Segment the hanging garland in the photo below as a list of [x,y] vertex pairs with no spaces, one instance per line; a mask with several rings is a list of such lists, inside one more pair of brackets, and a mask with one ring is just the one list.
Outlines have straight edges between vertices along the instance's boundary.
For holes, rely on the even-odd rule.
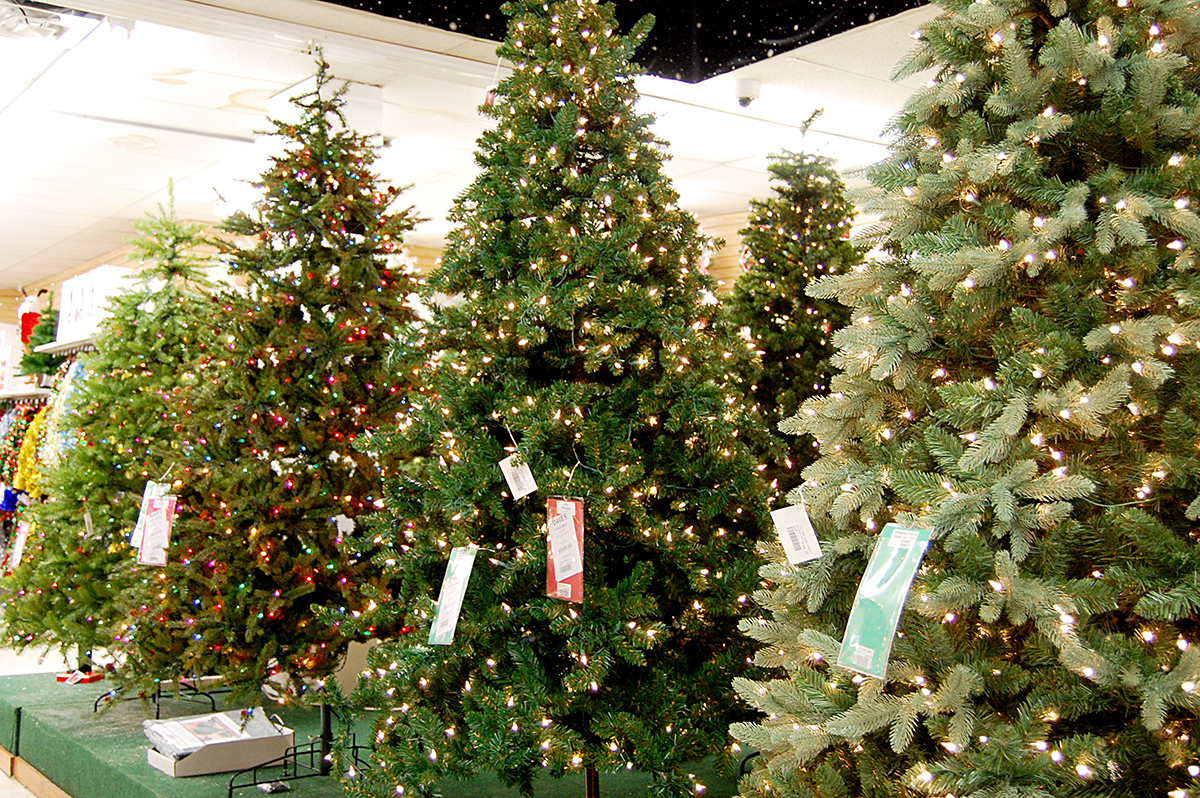
[[40,483],[41,474],[38,468],[37,453],[40,439],[50,406],[45,406],[38,410],[30,425],[18,452],[16,472],[13,479],[13,488],[24,491],[34,498],[40,497],[41,493]]

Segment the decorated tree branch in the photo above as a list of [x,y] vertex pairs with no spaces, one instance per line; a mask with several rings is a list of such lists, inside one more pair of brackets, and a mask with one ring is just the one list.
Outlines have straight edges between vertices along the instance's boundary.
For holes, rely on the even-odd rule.
[[417,319],[407,299],[418,282],[399,255],[403,236],[418,219],[410,210],[391,210],[401,190],[381,183],[371,169],[378,145],[344,126],[344,86],[337,88],[321,60],[313,89],[293,99],[298,120],[273,122],[283,150],[258,181],[264,197],[250,213],[240,212],[226,221],[222,250],[232,275],[246,287],[216,296],[208,317],[210,356],[175,402],[177,417],[169,491],[178,501],[170,546],[157,553],[163,564],[141,569],[142,578],[121,596],[126,614],[118,641],[124,662],[118,673],[124,690],[193,675],[220,675],[239,697],[268,686],[285,700],[318,685],[339,666],[350,639],[338,623],[319,623],[316,609],[354,610],[361,583],[375,578],[372,564],[339,548],[338,539],[381,500],[381,478],[394,461],[358,451],[353,442],[373,428],[392,423],[407,400],[409,380],[388,368],[387,349]]
[[[860,268],[818,280],[809,293],[853,306],[852,322],[837,332],[831,395],[808,400],[787,427],[820,442],[805,492],[824,554],[796,565],[775,550],[757,599],[771,617],[744,627],[762,645],[755,662],[778,669],[774,679],[738,681],[739,693],[764,716],[734,729],[737,738],[763,752],[741,789],[742,796],[1188,796],[1196,790],[1200,663],[1197,434],[1200,430],[1195,272],[1200,220],[1189,206],[1198,183],[1200,11],[1186,2],[940,1],[941,15],[921,27],[917,50],[896,69],[901,76],[932,69],[933,79],[904,106],[889,157],[869,171],[876,190],[866,207],[883,218],[866,239],[885,254]],[[874,633],[854,619],[880,618]]]
[[76,386],[51,434],[54,455],[44,466],[40,481],[46,498],[27,507],[23,518],[30,523],[29,562],[14,570],[6,585],[11,591],[3,611],[10,642],[21,648],[30,645],[53,645],[65,651],[76,646],[86,667],[89,652],[112,645],[115,625],[124,617],[118,597],[137,575],[128,541],[140,509],[145,482],[163,478],[170,469],[170,453],[178,420],[170,400],[193,380],[197,361],[208,354],[199,340],[211,315],[210,293],[217,287],[208,277],[212,248],[199,225],[178,220],[172,203],[134,223],[139,236],[133,241],[132,259],[142,262],[126,290],[108,299],[110,314],[101,322],[93,350],[81,356]]
[[746,347],[707,299],[713,284],[698,268],[705,242],[662,170],[664,151],[636,104],[631,55],[651,24],[644,18],[627,36],[617,33],[612,5],[591,1],[507,3],[508,35],[498,54],[517,66],[484,110],[497,124],[479,139],[477,159],[483,172],[458,200],[442,265],[429,276],[428,290],[455,300],[436,307],[421,371],[425,395],[402,424],[367,444],[373,453],[422,458],[420,468],[387,484],[388,517],[356,540],[359,551],[382,545],[375,557],[387,580],[357,623],[380,638],[351,702],[352,710],[373,712],[373,767],[356,770],[346,789],[360,795],[433,795],[442,781],[488,772],[528,793],[541,772],[556,776],[588,771],[594,793],[602,771],[636,769],[652,775],[654,795],[693,795],[703,790],[686,765],[708,756],[729,754],[727,724],[740,713],[730,682],[747,667],[747,641],[736,632],[760,565],[753,548],[763,532],[769,492],[744,439],[768,434],[739,402]]
[[[768,169],[776,196],[751,202],[748,224],[741,232],[746,272],[739,276],[725,304],[732,322],[745,328],[761,356],[761,366],[748,375],[751,399],[775,426],[796,413],[804,399],[828,392],[833,347],[832,332],[849,322],[849,309],[835,300],[807,297],[806,288],[822,276],[846,272],[862,261],[862,252],[847,239],[855,208],[845,195],[845,186],[830,158],[786,151],[770,156]],[[786,470],[771,468],[769,474],[780,477],[787,488],[795,487],[795,475],[816,458],[813,442],[809,436],[790,437],[790,463]]]

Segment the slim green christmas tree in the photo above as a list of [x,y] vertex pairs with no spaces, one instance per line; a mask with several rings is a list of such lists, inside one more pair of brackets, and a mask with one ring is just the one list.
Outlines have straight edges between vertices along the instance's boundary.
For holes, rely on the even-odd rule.
[[338,537],[379,500],[381,475],[392,463],[355,450],[354,439],[376,426],[392,423],[406,400],[408,381],[392,373],[385,360],[389,345],[416,317],[406,299],[417,283],[398,256],[403,234],[417,221],[412,211],[389,211],[401,190],[381,185],[371,168],[377,150],[371,141],[346,128],[342,112],[344,87],[335,91],[325,63],[319,62],[314,90],[294,99],[300,120],[274,123],[285,150],[260,178],[264,196],[252,214],[236,213],[223,227],[249,243],[221,242],[233,276],[245,279],[245,291],[221,294],[209,312],[216,350],[180,398],[174,477],[179,509],[164,567],[154,568],[121,597],[128,615],[119,643],[126,659],[117,673],[126,689],[180,676],[219,674],[238,696],[247,696],[275,678],[284,696],[299,693],[335,670],[349,641],[340,627],[317,623],[315,607],[351,608],[360,583],[372,577],[369,564],[339,551]]
[[[845,273],[862,261],[862,254],[847,238],[854,209],[832,160],[821,156],[784,151],[770,156],[768,169],[776,197],[751,201],[748,226],[741,231],[748,272],[739,276],[725,304],[732,322],[749,330],[750,338],[761,354],[761,367],[750,376],[751,400],[767,417],[772,427],[794,415],[807,397],[828,393],[833,331],[849,322],[849,308],[833,300],[806,297],[806,287],[826,274]],[[816,459],[812,438],[796,436],[790,440],[790,468],[798,471]]]
[[[887,257],[848,274],[825,277],[810,292],[854,305],[853,323],[835,334],[838,368],[830,397],[808,400],[792,426],[818,438],[822,457],[804,473],[813,482],[805,491],[826,550],[822,559],[796,567],[777,557],[765,572],[772,586],[757,596],[773,617],[747,629],[764,646],[756,661],[787,671],[774,681],[739,682],[739,691],[768,717],[734,732],[764,755],[741,789],[744,796],[1190,796],[1200,775],[1196,717],[1200,706],[1200,551],[1197,547],[1200,355],[1195,266],[1200,220],[1188,205],[1199,184],[1200,9],[1189,3],[1148,0],[945,2],[900,75],[932,67],[936,78],[905,105],[890,158],[871,169]],[[932,528],[932,539],[908,595],[884,679],[834,665],[867,558],[891,521]]]
[[[703,300],[712,282],[696,269],[705,243],[661,169],[664,155],[645,115],[637,112],[630,56],[651,25],[645,18],[627,36],[616,33],[613,6],[585,0],[508,2],[509,32],[498,53],[517,66],[485,111],[498,125],[480,138],[477,159],[483,171],[451,211],[457,226],[428,288],[463,301],[436,308],[423,375],[427,396],[398,429],[374,439],[375,453],[425,454],[424,467],[411,479],[390,481],[387,499],[392,517],[359,541],[367,549],[381,539],[388,585],[358,622],[383,637],[352,700],[358,711],[376,707],[373,762],[346,785],[359,795],[433,795],[439,780],[490,771],[527,792],[538,774],[635,768],[655,775],[654,795],[682,795],[701,790],[683,766],[728,747],[727,726],[737,707],[730,680],[746,667],[748,649],[736,631],[760,564],[752,551],[763,527],[767,492],[743,439],[755,422],[742,414],[732,364],[746,348]],[[449,562],[475,552],[456,629],[450,621],[449,599],[434,611]],[[530,467],[523,484],[532,494],[507,487],[499,462],[511,456]],[[558,555],[548,576],[547,512],[554,514]],[[578,517],[584,530],[581,551],[572,524]]]
[[199,252],[208,243],[199,225],[177,220],[172,200],[156,214],[138,220],[131,258],[144,264],[131,278],[128,290],[110,297],[108,314],[96,335],[95,350],[80,357],[83,374],[57,432],[68,439],[59,458],[40,478],[46,497],[26,508],[23,516],[31,528],[27,552],[37,551],[32,561],[21,565],[4,584],[10,592],[3,612],[10,642],[18,648],[36,644],[79,649],[81,663],[87,665],[87,652],[110,645],[113,623],[121,617],[116,597],[128,586],[132,553],[128,545],[146,481],[163,477],[176,421],[168,401],[187,381],[196,360],[204,354],[196,334],[211,316],[209,295],[215,287],[205,272],[212,258]]
[[26,376],[47,375],[54,375],[61,364],[65,362],[65,356],[47,353],[41,353],[33,351],[36,347],[56,341],[59,311],[48,306],[53,302],[53,293],[47,296],[47,309],[42,312],[40,318],[30,334],[27,353],[23,354],[19,362],[19,373]]

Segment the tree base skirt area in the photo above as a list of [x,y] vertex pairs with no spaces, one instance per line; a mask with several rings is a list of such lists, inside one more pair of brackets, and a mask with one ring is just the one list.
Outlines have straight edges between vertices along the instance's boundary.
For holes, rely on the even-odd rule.
[[[107,689],[104,682],[87,685],[70,685],[56,682],[51,674],[0,677],[0,769],[11,774],[40,798],[60,798],[64,793],[72,798],[219,798],[228,794],[231,773],[175,779],[149,766],[146,757],[148,742],[142,730],[142,721],[154,714],[153,705],[130,699],[95,714],[93,704]],[[467,782],[448,782],[440,787],[445,798],[518,798],[519,792],[487,775]],[[317,737],[320,729],[319,709],[275,706],[267,708],[295,731],[297,745]],[[559,779],[543,778],[535,784],[535,798],[582,798],[585,792],[583,771]],[[288,795],[297,798],[337,798],[345,794],[336,776],[305,778],[290,783]],[[620,796],[643,791],[651,779],[645,773],[601,773],[601,795]],[[708,762],[697,764],[694,773],[708,798],[728,798],[736,793],[736,779],[719,776]],[[181,700],[168,693],[161,702],[161,718],[178,717],[212,711],[207,701]],[[263,794],[257,786],[235,790],[235,797]],[[218,709],[224,709],[217,694]]]

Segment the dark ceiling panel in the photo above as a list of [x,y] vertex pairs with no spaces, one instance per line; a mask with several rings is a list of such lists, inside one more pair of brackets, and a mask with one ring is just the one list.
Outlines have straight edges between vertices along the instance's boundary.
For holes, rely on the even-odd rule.
[[[697,82],[771,56],[925,4],[925,0],[808,0],[804,2],[715,0],[615,0],[618,21],[624,31],[647,12],[655,15],[657,22],[636,57],[647,72],[669,78]],[[499,0],[458,0],[439,3],[426,0],[326,0],[342,6],[500,42],[505,34],[506,20]]]

